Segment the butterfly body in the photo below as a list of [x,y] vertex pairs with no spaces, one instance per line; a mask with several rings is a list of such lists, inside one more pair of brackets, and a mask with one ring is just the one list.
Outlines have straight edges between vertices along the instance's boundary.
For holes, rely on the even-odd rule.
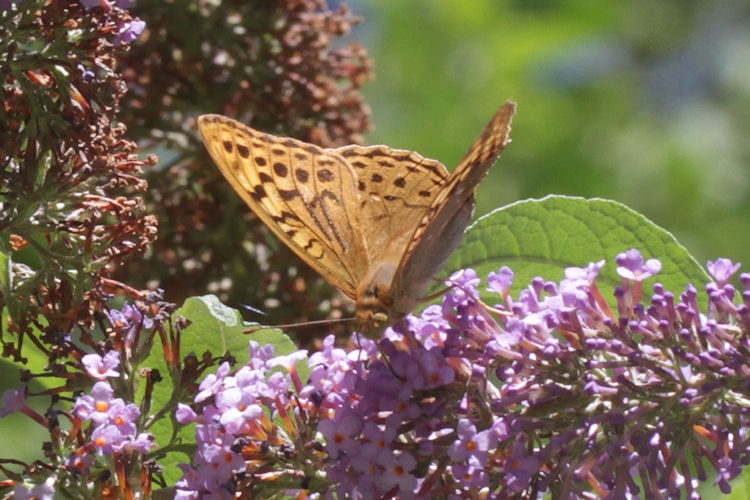
[[209,153],[231,185],[268,227],[297,254],[340,290],[356,301],[359,332],[373,333],[402,318],[417,307],[422,300],[432,278],[460,242],[474,210],[474,191],[509,141],[510,122],[516,105],[508,101],[496,114],[451,175],[440,162],[424,158],[417,153],[380,146],[346,146],[334,149],[326,149],[294,139],[278,137],[258,131],[221,115],[204,115],[199,118],[199,127]]

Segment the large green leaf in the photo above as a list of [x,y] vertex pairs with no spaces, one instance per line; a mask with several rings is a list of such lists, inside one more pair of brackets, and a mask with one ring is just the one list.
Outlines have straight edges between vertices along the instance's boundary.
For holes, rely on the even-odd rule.
[[598,281],[605,296],[612,296],[605,289],[620,284],[621,280],[616,273],[614,259],[617,254],[635,247],[647,258],[658,258],[663,264],[662,271],[646,283],[660,282],[669,290],[680,293],[689,281],[699,288],[709,279],[706,273],[688,252],[671,234],[628,207],[615,201],[551,195],[542,199],[520,201],[498,209],[480,218],[468,228],[461,245],[446,263],[439,276],[444,277],[456,270],[469,267],[476,269],[481,278],[503,266],[509,266],[515,273],[514,290],[527,286],[533,277],[540,276],[557,282],[564,277],[564,269],[573,266],[581,267],[603,259],[607,261]]

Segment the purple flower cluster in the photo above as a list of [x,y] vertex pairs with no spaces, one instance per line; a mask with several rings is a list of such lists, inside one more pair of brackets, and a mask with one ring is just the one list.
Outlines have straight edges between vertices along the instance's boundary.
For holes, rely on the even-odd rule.
[[[149,303],[126,304],[121,310],[106,310],[112,328],[107,328],[108,339],[95,343],[91,337],[89,346],[105,353],[84,354],[78,346],[68,347],[79,363],[67,362],[65,368],[50,372],[69,381],[66,386],[29,393],[26,386],[3,393],[0,418],[15,413],[22,413],[49,430],[50,439],[43,448],[50,463],[36,462],[0,485],[6,493],[13,486],[14,498],[57,499],[56,492],[64,491],[77,498],[99,498],[101,491],[116,488],[121,498],[134,498],[141,493],[149,496],[151,489],[149,472],[160,470],[150,454],[156,446],[155,437],[146,430],[159,418],[160,412],[151,413],[154,382],[161,380],[157,370],[138,366],[139,361],[144,359],[153,345],[154,330],[161,329],[166,336],[174,331],[164,329],[163,322],[172,312],[159,302],[160,292],[154,292],[146,298]],[[54,403],[41,415],[27,403],[27,398],[44,396],[55,395]],[[187,386],[193,382],[185,370],[182,374]],[[93,384],[89,393],[80,394],[82,387]],[[141,407],[133,402],[136,393],[140,394]],[[26,383],[33,378],[33,373],[22,377]],[[73,400],[65,396],[74,392],[77,397]],[[169,414],[163,408],[160,415]],[[62,425],[63,418],[70,424]]]
[[[142,341],[141,336],[145,330],[150,330],[155,324],[153,319],[143,315],[135,306],[125,303],[121,311],[114,309],[108,310],[109,320],[113,327],[118,331],[123,333],[122,342],[127,357],[132,356],[134,350],[138,348],[140,342]],[[86,357],[82,360],[88,372],[91,374],[89,368],[86,364]],[[110,353],[112,357],[116,353]],[[94,374],[90,376],[97,378]],[[119,364],[119,355],[117,359]]]
[[[657,283],[648,304],[641,303],[644,280],[660,272],[661,263],[632,250],[616,256],[617,272],[623,278],[610,305],[595,284],[604,261],[566,270],[566,278],[557,284],[537,278],[514,298],[510,291],[514,273],[508,267],[488,275],[488,291],[499,295],[498,304],[490,308],[479,299],[480,280],[472,269],[454,274],[442,305],[434,305],[390,329],[379,343],[358,338],[358,349],[350,352],[335,347],[332,335],[308,361],[312,371],[307,386],[299,381],[293,364],[306,356],[302,351],[291,357],[273,358],[271,348],[253,345],[252,361],[232,375],[227,363],[202,383],[195,410],[182,407],[181,422],[198,421],[198,451],[179,485],[183,499],[209,493],[230,498],[231,492],[277,481],[280,488],[332,493],[351,498],[475,498],[528,498],[543,493],[559,498],[699,497],[696,486],[709,477],[707,465],[714,469],[719,487],[728,492],[730,482],[750,460],[750,341],[750,273],[740,276],[745,290],[740,295],[728,281],[739,267],[723,258],[707,266],[716,281],[708,284],[708,313],[701,313],[697,291],[691,284],[679,298]],[[289,372],[270,371],[281,363]],[[417,338],[418,346],[410,345],[408,338]]]
[[[251,362],[230,374],[230,365],[225,361],[215,374],[208,375],[201,383],[194,401],[202,407],[199,415],[189,406],[180,403],[175,417],[180,424],[196,422],[196,439],[198,447],[191,466],[182,463],[183,477],[177,484],[176,498],[233,498],[231,492],[242,489],[243,476],[235,473],[244,471],[252,482],[262,479],[288,481],[283,470],[291,470],[291,480],[298,484],[296,472],[305,462],[305,457],[314,451],[306,452],[300,439],[305,436],[303,429],[304,424],[297,401],[291,397],[293,387],[298,391],[302,386],[296,371],[296,362],[307,358],[307,351],[298,351],[290,355],[274,357],[273,345],[260,346],[251,340]],[[273,465],[276,471],[269,476],[269,465]],[[286,373],[273,369],[280,366],[286,369]],[[296,415],[288,413],[295,408],[299,410]]]
[[[164,323],[174,310],[160,301],[160,291],[147,295],[146,301],[123,305],[122,310],[105,310],[98,314],[109,316],[110,328],[103,321],[98,324],[106,334],[106,338],[96,342],[91,332],[81,329],[82,345],[75,345],[68,335],[58,334],[65,339],[59,344],[67,350],[71,358],[57,358],[55,366],[37,374],[25,370],[20,379],[34,387],[34,378],[54,376],[66,381],[64,385],[32,391],[25,385],[16,390],[5,391],[0,406],[0,418],[17,413],[22,413],[49,431],[49,439],[42,444],[46,462],[38,460],[29,465],[14,459],[0,459],[1,468],[8,479],[0,482],[0,495],[4,498],[13,488],[13,499],[52,499],[64,492],[66,496],[78,498],[99,498],[103,491],[117,491],[117,498],[149,497],[151,489],[150,473],[160,471],[157,463],[149,455],[156,446],[155,437],[146,431],[159,418],[160,412],[150,413],[154,405],[153,386],[160,378],[156,369],[138,365],[149,355],[157,329],[174,339],[174,330],[165,328]],[[52,401],[41,414],[35,409],[41,398],[49,399],[51,395]],[[19,472],[11,471],[6,464],[24,468]],[[138,393],[141,406],[133,403]],[[193,382],[182,372],[187,385]],[[84,354],[86,347],[97,352]],[[85,387],[91,388],[87,394],[82,391]],[[175,319],[178,329],[182,321]],[[169,415],[162,407],[161,415]],[[27,398],[37,403],[27,403]]]
[[469,478],[473,486],[480,489],[487,486],[487,476],[483,472],[488,452],[496,446],[498,429],[494,427],[481,431],[469,419],[454,419],[454,412],[468,402],[463,393],[467,380],[462,374],[467,365],[461,360],[444,356],[445,332],[450,325],[432,307],[420,318],[410,317],[407,325],[422,343],[418,350],[409,350],[402,335],[390,329],[379,345],[384,359],[378,359],[376,345],[361,339],[362,349],[348,354],[334,347],[332,336],[326,339],[323,350],[310,357],[310,365],[314,368],[309,383],[303,390],[300,396],[319,400],[321,408],[329,418],[320,422],[318,429],[327,444],[327,451],[332,461],[327,472],[340,496],[367,498],[385,497],[396,494],[436,495],[434,487],[444,485],[440,477],[451,462],[459,465],[461,475]]
[[11,414],[22,411],[26,404],[26,387],[23,386],[16,390],[8,390],[3,393],[2,400],[3,405],[0,409],[0,418],[4,417]]
[[140,20],[133,20],[133,21],[125,23],[119,28],[118,34],[113,41],[115,45],[131,43],[141,35],[145,29],[146,23]]
[[42,483],[34,485],[26,485],[22,483],[16,484],[13,489],[13,494],[12,498],[15,500],[52,500],[55,498],[54,475]]
[[83,395],[77,398],[74,404],[72,413],[76,417],[75,424],[79,428],[84,422],[91,422],[90,440],[69,457],[67,465],[86,473],[95,461],[92,451],[96,451],[98,455],[110,455],[132,451],[146,453],[153,447],[153,436],[144,432],[138,432],[138,420],[141,414],[138,406],[133,403],[126,403],[122,398],[113,398],[114,390],[105,378],[118,376],[119,352],[111,351],[103,356],[96,354],[88,354],[81,359],[87,374],[100,380],[94,384],[90,395]]

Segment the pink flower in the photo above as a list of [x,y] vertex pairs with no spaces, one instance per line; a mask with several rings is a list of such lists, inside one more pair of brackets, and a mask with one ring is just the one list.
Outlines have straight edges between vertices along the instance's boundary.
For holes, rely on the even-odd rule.
[[87,373],[92,377],[98,380],[103,380],[109,377],[118,377],[119,373],[115,368],[119,367],[120,359],[120,353],[117,351],[108,351],[103,357],[94,353],[83,356],[81,360]]

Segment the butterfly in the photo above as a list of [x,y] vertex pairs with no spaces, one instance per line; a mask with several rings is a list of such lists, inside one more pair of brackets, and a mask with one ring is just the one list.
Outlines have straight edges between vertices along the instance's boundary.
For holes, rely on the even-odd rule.
[[394,149],[382,145],[366,146],[352,145],[331,149],[258,131],[227,117],[211,114],[199,116],[198,123],[203,141],[213,160],[234,189],[274,234],[328,281],[356,302],[357,331],[371,335],[402,319],[420,304],[433,277],[460,242],[474,211],[476,188],[509,142],[510,124],[517,105],[509,100],[496,113],[451,174],[441,163],[411,151]]

